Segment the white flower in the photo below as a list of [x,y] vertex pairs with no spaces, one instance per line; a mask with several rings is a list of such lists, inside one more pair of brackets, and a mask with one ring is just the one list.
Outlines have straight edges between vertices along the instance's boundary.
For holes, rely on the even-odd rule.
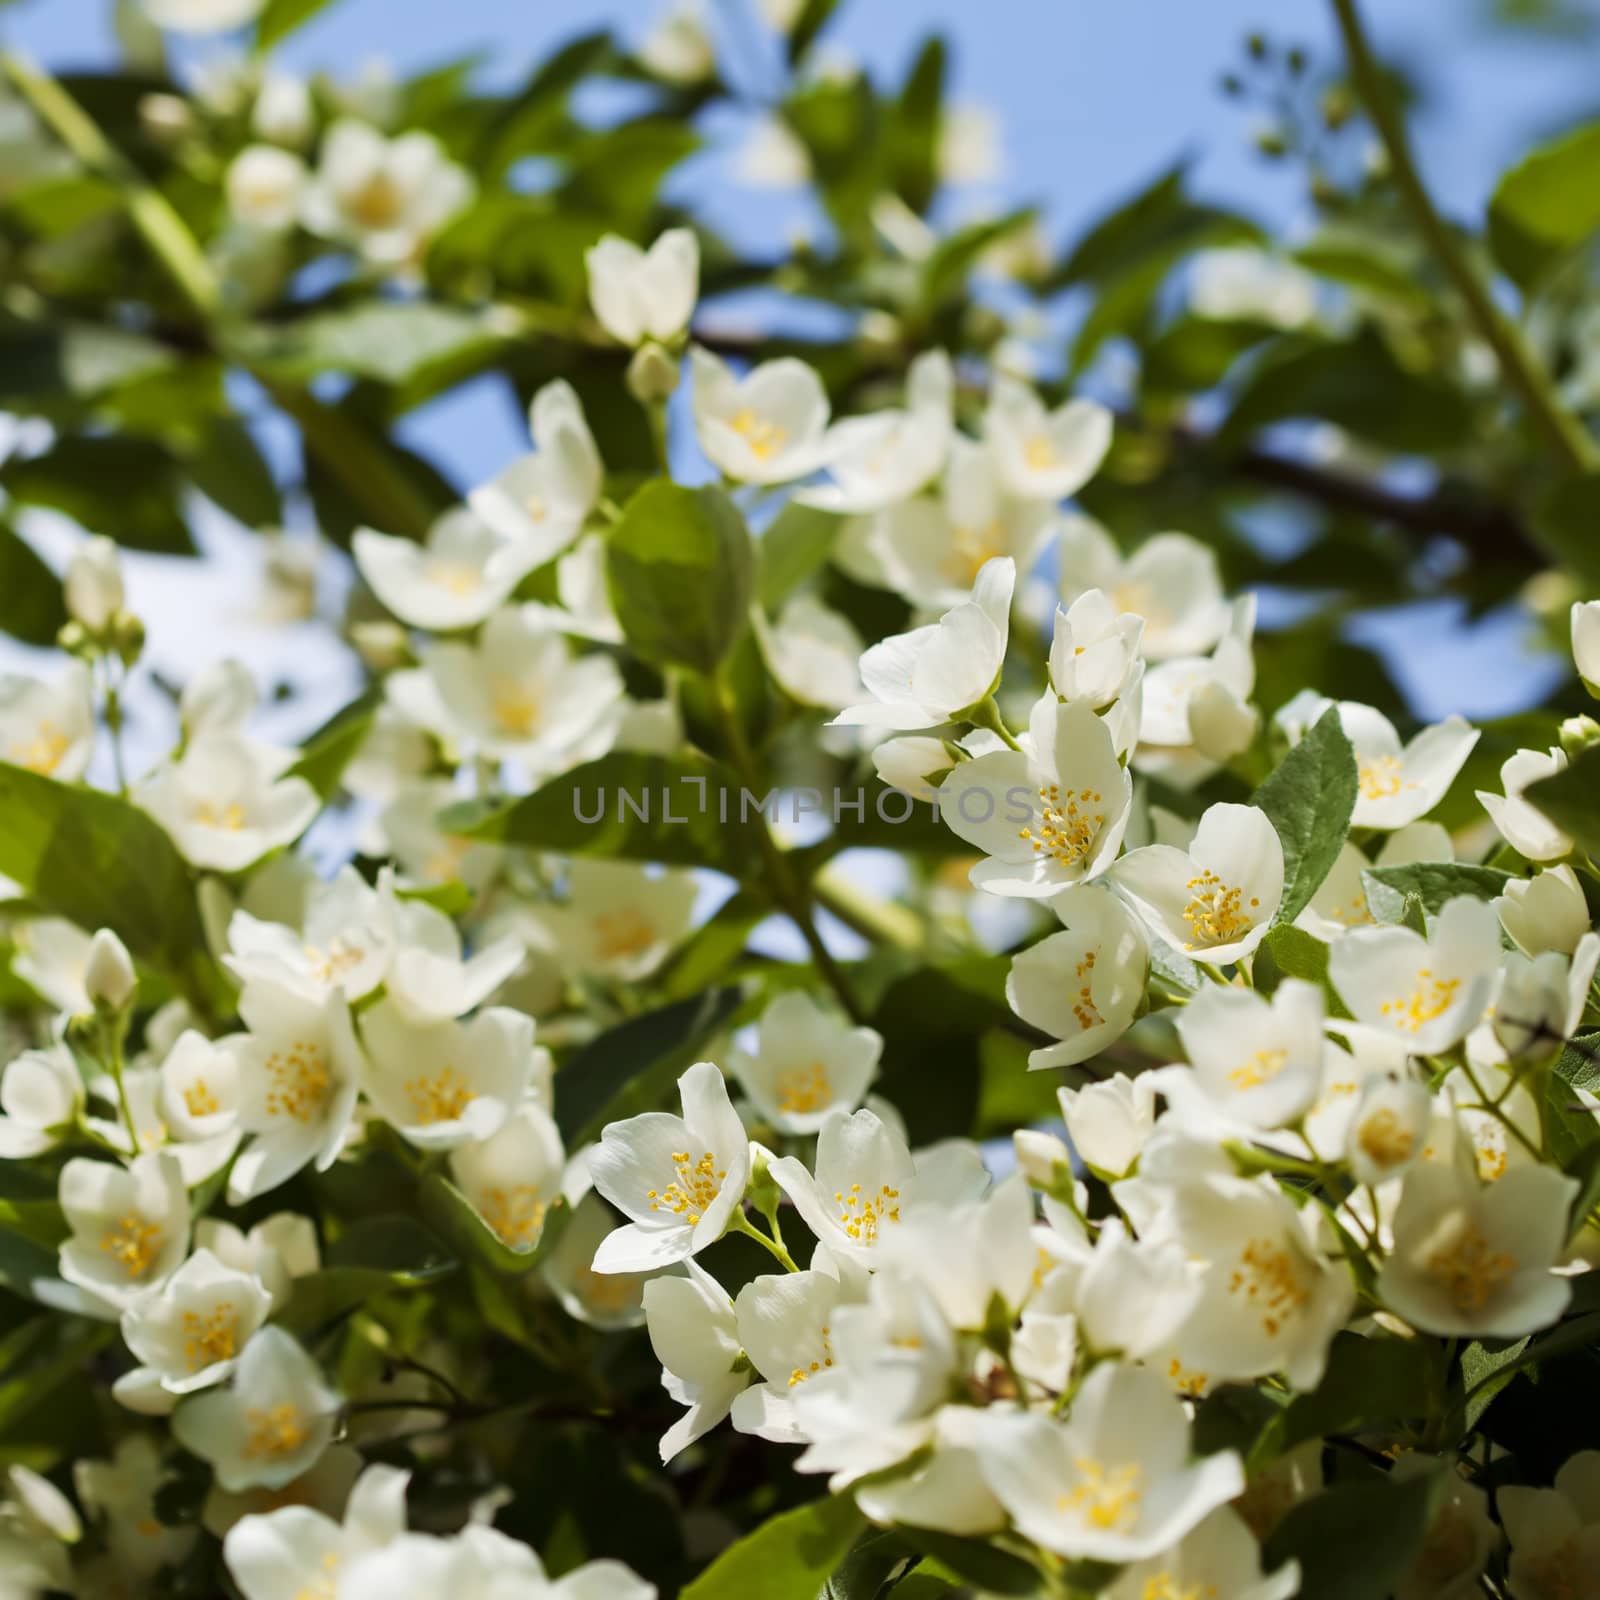
[[3,1068],[0,1092],[0,1160],[18,1160],[41,1154],[55,1146],[60,1133],[70,1129],[84,1104],[84,1084],[74,1060],[64,1044],[56,1044],[46,1049],[25,1051]]
[[1108,878],[1127,899],[1152,933],[1181,951],[1213,964],[1227,964],[1251,953],[1266,934],[1281,903],[1284,877],[1283,845],[1265,813],[1250,805],[1216,804],[1205,811],[1188,850],[1155,844],[1132,852],[1111,868]]
[[[447,729],[487,756],[518,761],[536,780],[578,760],[602,755],[611,742],[623,707],[624,688],[618,668],[610,656],[597,653],[574,658],[567,640],[537,616],[515,606],[494,612],[473,644],[450,641],[433,644],[423,655],[426,684],[439,703]],[[428,707],[407,686],[415,675],[406,673],[390,679],[390,697],[417,720],[428,720]]]
[[[1394,1600],[1467,1600],[1483,1593],[1479,1580],[1500,1538],[1499,1530],[1489,1516],[1487,1493],[1475,1484],[1465,1482],[1457,1470],[1449,1470],[1443,1499],[1427,1530],[1421,1548],[1410,1569],[1394,1590]],[[1391,1475],[1400,1480],[1425,1474],[1441,1465],[1436,1458],[1409,1451],[1397,1459]]]
[[254,22],[267,0],[141,0],[145,13],[157,27],[179,33],[200,35],[234,31]]
[[1007,491],[1025,499],[1054,502],[1076,493],[1097,471],[1111,445],[1112,416],[1105,407],[1089,399],[1075,399],[1048,413],[1031,386],[1003,374],[995,379],[984,421],[984,439],[993,455],[998,476]]
[[1571,954],[1592,925],[1585,895],[1571,866],[1565,863],[1541,870],[1530,879],[1512,878],[1506,884],[1503,893],[1493,902],[1503,928],[1526,954],[1536,957],[1549,949]]
[[126,605],[118,546],[106,536],[93,536],[75,550],[68,564],[64,580],[65,599],[70,616],[92,634],[101,634]]
[[517,972],[525,961],[525,948],[517,937],[503,937],[464,958],[460,931],[451,919],[424,901],[396,898],[394,908],[395,950],[385,982],[386,997],[406,1020],[423,1027],[459,1017],[477,1008]]
[[603,328],[622,345],[637,346],[649,339],[669,345],[685,334],[698,297],[699,247],[696,235],[689,228],[673,228],[662,233],[647,251],[615,234],[607,234],[585,253],[590,303]]
[[1281,329],[1293,329],[1314,320],[1317,310],[1317,279],[1300,267],[1251,247],[1230,247],[1200,251],[1189,263],[1189,306],[1200,316],[1218,320],[1262,322]]
[[802,188],[812,180],[812,165],[807,147],[777,115],[761,114],[753,120],[736,158],[735,175],[738,181],[752,187],[781,190]]
[[1600,956],[1600,933],[1586,932],[1571,959],[1553,950],[1531,959],[1515,951],[1504,957],[1500,986],[1490,1023],[1496,1043],[1511,1061],[1552,1056],[1562,1041],[1577,1034]]
[[1103,1594],[1100,1600],[1181,1600],[1185,1597],[1224,1597],[1228,1600],[1288,1600],[1300,1591],[1299,1565],[1292,1560],[1263,1576],[1260,1549],[1247,1524],[1232,1507],[1223,1506],[1212,1512],[1168,1551],[1127,1566]]
[[308,1506],[292,1505],[264,1514],[244,1516],[227,1531],[223,1552],[229,1571],[246,1600],[280,1600],[289,1592],[314,1596],[333,1593],[326,1586],[332,1576],[368,1552],[384,1549],[404,1534],[406,1526],[406,1490],[410,1474],[377,1463],[366,1468],[351,1489],[341,1523]]
[[129,953],[120,938],[111,929],[101,928],[92,937],[84,973],[84,992],[92,1007],[117,1012],[124,1009],[133,996],[138,982]]
[[678,0],[659,20],[639,45],[638,58],[652,73],[674,84],[688,86],[702,83],[714,73],[716,66],[715,53],[706,29],[703,5],[696,0]]
[[920,492],[941,469],[951,442],[954,374],[945,351],[929,351],[913,360],[907,378],[907,408],[881,410],[836,422],[828,436],[827,465],[833,481],[826,486],[797,493],[799,502],[849,516],[877,512]]
[[1058,1090],[1058,1101],[1075,1152],[1096,1172],[1114,1177],[1124,1175],[1138,1158],[1155,1122],[1155,1091],[1147,1073],[1131,1078],[1120,1072],[1076,1090],[1064,1086]]
[[155,1496],[163,1478],[160,1448],[150,1433],[129,1433],[118,1442],[111,1460],[77,1460],[73,1466],[74,1485],[86,1513],[102,1520],[111,1556],[119,1578],[151,1579],[162,1566],[179,1564],[194,1544],[199,1530],[191,1525],[165,1525],[156,1517]]
[[657,969],[688,931],[698,893],[694,878],[688,873],[669,870],[657,873],[630,862],[575,858],[568,867],[569,898],[567,904],[535,907],[534,921],[545,930],[562,965],[573,973],[636,981]]
[[1210,985],[1177,1013],[1176,1026],[1190,1064],[1195,1086],[1226,1116],[1258,1129],[1284,1128],[1296,1122],[1315,1104],[1322,1084],[1325,1052],[1323,996],[1319,986],[1296,979],[1285,979],[1269,1000],[1250,990]]
[[194,1235],[196,1247],[209,1250],[222,1264],[261,1281],[275,1309],[284,1305],[290,1293],[294,1279],[319,1270],[320,1257],[315,1228],[310,1218],[295,1213],[281,1212],[262,1220],[245,1233],[232,1224],[215,1218],[203,1218],[196,1222]]
[[606,1237],[593,1261],[595,1271],[640,1271],[682,1261],[719,1239],[742,1202],[750,1170],[750,1150],[745,1130],[730,1102],[721,1072],[709,1061],[693,1065],[679,1078],[682,1117],[656,1112],[605,1125],[600,1145],[589,1154],[589,1165],[596,1189],[631,1220]]
[[934,801],[939,786],[932,779],[942,779],[954,764],[954,758],[943,740],[932,736],[891,737],[877,745],[870,753],[874,768],[880,780],[888,787],[900,790],[917,799]]
[[309,175],[302,159],[292,152],[270,144],[247,145],[231,162],[224,178],[229,207],[235,222],[276,233],[292,227],[300,215],[303,193]]
[[1227,1451],[1189,1463],[1189,1426],[1183,1404],[1157,1375],[1138,1367],[1106,1362],[1088,1374],[1065,1423],[1034,1414],[993,1418],[979,1449],[984,1474],[1021,1533],[1043,1547],[1068,1557],[1120,1563],[1150,1557],[1168,1548],[1245,1486],[1239,1457]]
[[884,639],[867,650],[861,660],[862,679],[874,701],[846,708],[829,725],[860,725],[899,730],[914,730],[937,726],[985,700],[997,683],[1006,650],[1016,566],[1008,557],[986,562],[974,582],[971,599],[947,611],[938,622]]
[[1374,924],[1362,874],[1372,866],[1386,867],[1429,862],[1448,862],[1455,858],[1449,833],[1437,823],[1414,822],[1387,834],[1374,862],[1370,861],[1360,848],[1346,840],[1328,874],[1308,904],[1295,919],[1295,924],[1327,943],[1333,943],[1352,927]]
[[1018,499],[1002,490],[990,451],[966,437],[952,432],[948,440],[948,456],[937,494],[918,494],[887,507],[868,523],[848,524],[842,532],[842,558],[874,582],[902,593],[915,604],[945,608],[964,599],[986,561],[1009,556],[1023,574],[1032,569],[1053,532],[1052,509],[1047,502]]
[[[597,1193],[588,1188],[577,1198],[568,1197],[573,1208],[571,1216],[537,1269],[565,1311],[578,1321],[604,1330],[640,1326],[644,1320],[642,1293],[654,1273],[596,1272],[591,1265],[606,1236],[614,1230],[613,1214]],[[584,1180],[587,1184],[586,1153],[575,1156],[573,1165],[584,1164]]]
[[[232,1132],[237,1126],[241,1097],[237,1056],[229,1046],[214,1042],[194,1030],[185,1030],[167,1054],[160,1067],[159,1100],[160,1117],[172,1137],[181,1141],[206,1141]],[[228,1154],[238,1142],[236,1137],[229,1142]]]
[[317,793],[304,778],[283,775],[289,759],[282,753],[237,735],[212,735],[192,742],[179,758],[138,785],[133,800],[163,826],[186,859],[195,865],[226,873],[242,871],[269,851],[294,841],[321,809]]
[[11,964],[14,974],[60,1012],[75,1016],[92,1010],[84,985],[91,937],[72,923],[60,918],[40,918],[18,921],[13,928],[14,953]]
[[1421,1084],[1377,1073],[1370,1075],[1360,1090],[1358,1104],[1347,1129],[1345,1154],[1357,1183],[1374,1188],[1402,1175],[1423,1154],[1433,1113],[1433,1100]]
[[1071,1304],[1080,1341],[1098,1355],[1120,1354],[1127,1359],[1144,1360],[1170,1344],[1195,1309],[1202,1291],[1203,1270],[1168,1239],[1133,1240],[1118,1217],[1102,1223],[1092,1251],[1068,1244],[1046,1281]]
[[233,1370],[238,1354],[266,1320],[272,1297],[258,1279],[228,1267],[202,1247],[163,1284],[140,1293],[125,1309],[120,1322],[124,1340],[141,1365],[113,1384],[113,1396],[134,1411],[155,1415],[167,1415],[182,1396],[224,1381]]
[[291,1336],[273,1325],[256,1332],[238,1359],[230,1388],[189,1398],[174,1413],[171,1425],[174,1437],[186,1449],[210,1463],[220,1486],[232,1492],[253,1487],[281,1488],[310,1468],[331,1442],[342,1399],[325,1381],[315,1361]]
[[737,1395],[749,1385],[752,1370],[741,1349],[733,1305],[723,1288],[692,1260],[687,1263],[688,1276],[658,1276],[645,1286],[643,1297],[651,1346],[662,1365],[662,1384],[673,1399],[690,1409],[661,1437],[660,1458],[667,1462],[727,1417]]
[[310,88],[305,79],[275,68],[268,68],[263,74],[251,113],[251,129],[258,137],[284,146],[302,146],[309,140],[315,124],[315,111]]
[[1556,1474],[1552,1489],[1506,1485],[1497,1492],[1497,1505],[1512,1548],[1509,1575],[1517,1600],[1565,1600],[1565,1596],[1582,1596],[1600,1567],[1600,1451],[1586,1450],[1571,1456]]
[[180,697],[180,717],[185,737],[191,739],[213,734],[239,734],[259,704],[260,694],[250,670],[236,659],[226,658],[203,667],[185,686]]
[[516,551],[518,563],[527,561],[525,571],[551,560],[574,542],[599,497],[605,471],[577,394],[565,380],[554,380],[538,389],[529,407],[529,427],[534,450],[520,457],[488,483],[472,491],[468,500],[477,517]]
[[309,1164],[325,1171],[336,1159],[348,1133],[362,1072],[362,1060],[344,1000],[335,991],[314,1002],[264,979],[245,986],[238,1008],[249,1032],[228,1039],[239,1079],[239,1127],[254,1138],[235,1160],[229,1179],[229,1198],[234,1205],[272,1190]]
[[354,245],[373,265],[402,266],[413,262],[433,236],[471,200],[474,188],[471,175],[448,160],[440,143],[426,132],[410,131],[388,141],[375,127],[351,118],[342,118],[329,128],[322,145],[318,168],[303,197],[302,218],[310,232]]
[[1566,770],[1569,758],[1561,748],[1552,746],[1547,755],[1524,749],[1510,757],[1499,770],[1504,796],[1480,790],[1475,793],[1499,832],[1513,848],[1532,862],[1553,861],[1571,852],[1573,841],[1522,795],[1532,783]]
[[161,1284],[179,1267],[187,1253],[190,1231],[189,1203],[182,1173],[176,1158],[167,1152],[150,1152],[122,1165],[86,1158],[71,1158],[60,1171],[59,1199],[70,1234],[60,1248],[60,1277],[119,1312],[142,1291]]
[[1579,676],[1593,692],[1600,683],[1600,601],[1574,602],[1571,611],[1570,634],[1572,652]]
[[443,514],[432,526],[424,544],[363,529],[356,530],[352,547],[358,569],[379,600],[404,623],[431,632],[449,632],[476,626],[505,603],[518,583],[537,564],[539,551],[523,543],[503,538],[471,511],[460,509]]
[[539,1245],[551,1206],[559,1200],[565,1156],[559,1132],[547,1111],[526,1100],[512,1110],[501,1127],[484,1141],[456,1146],[450,1153],[449,1162],[453,1180],[491,1230],[511,1249],[530,1252]]
[[1330,948],[1329,979],[1357,1020],[1396,1036],[1412,1054],[1436,1054],[1461,1040],[1479,1020],[1489,1001],[1500,963],[1499,925],[1491,905],[1463,895],[1446,902],[1426,939],[1409,928],[1393,926],[1354,929]]
[[1463,718],[1453,715],[1422,730],[1403,747],[1392,723],[1373,707],[1349,701],[1338,703],[1341,724],[1354,749],[1358,770],[1358,794],[1351,825],[1391,830],[1417,821],[1443,798],[1480,736]]
[[352,866],[344,866],[330,883],[316,885],[307,901],[301,931],[257,918],[243,909],[234,912],[227,929],[229,952],[223,962],[244,985],[262,979],[288,987],[314,1003],[333,991],[353,1002],[374,990],[388,972],[394,939],[394,903],[369,885]]
[[732,1421],[736,1430],[783,1443],[809,1443],[795,1416],[794,1395],[797,1388],[834,1365],[831,1322],[840,1305],[861,1301],[866,1294],[866,1276],[858,1269],[838,1261],[823,1247],[819,1247],[809,1269],[793,1273],[760,1275],[745,1285],[734,1300],[737,1340],[761,1379],[737,1395],[732,1402]]
[[1210,656],[1171,656],[1145,674],[1140,697],[1136,763],[1140,770],[1177,788],[1191,788],[1252,742],[1259,716],[1249,702],[1256,682],[1252,645],[1257,601],[1253,594],[1242,597],[1229,611],[1227,628]]
[[1132,805],[1132,777],[1118,761],[1110,727],[1083,702],[1062,702],[1047,694],[1035,704],[1025,749],[996,751],[956,765],[939,787],[940,816],[957,835],[987,855],[970,871],[973,884],[998,894],[1044,897],[1098,876],[1110,866],[1120,848]]
[[771,674],[783,690],[799,703],[837,710],[859,701],[863,690],[859,666],[863,643],[853,624],[841,613],[831,609],[811,594],[803,592],[789,597],[775,621],[766,624],[763,613],[756,612],[756,636]]
[[852,1111],[860,1104],[875,1073],[883,1042],[881,1035],[868,1027],[852,1027],[821,1008],[805,992],[791,989],[774,1000],[761,1017],[754,1051],[730,1050],[728,1067],[762,1116],[780,1132],[799,1135],[817,1132],[833,1110]]
[[1148,946],[1138,921],[1115,896],[1095,887],[1082,886],[1061,891],[1050,903],[1067,931],[1051,935],[1014,957],[1006,983],[1007,1002],[1020,1018],[1060,1039],[1059,1044],[1034,1050],[1029,1057],[1030,1070],[1078,1064],[1114,1042],[1129,1027],[1144,996],[1148,965]]
[[995,111],[987,105],[954,103],[943,107],[935,152],[935,168],[941,182],[951,184],[983,184],[993,182],[1001,176],[1004,168],[1001,140],[1001,121]]
[[71,1501],[47,1479],[23,1466],[13,1465],[4,1470],[6,1497],[0,1504],[0,1572],[4,1573],[6,1600],[32,1600],[41,1593],[74,1592],[72,1566],[66,1548],[82,1538],[82,1524]]
[[1082,592],[1069,607],[1057,607],[1049,663],[1050,681],[1056,693],[1063,701],[1083,703],[1098,711],[1130,692],[1138,679],[1144,620],[1132,612],[1119,612],[1107,596],[1095,588]]
[[1126,558],[1107,532],[1088,518],[1073,515],[1065,520],[1060,541],[1061,590],[1069,603],[1091,588],[1103,590],[1117,611],[1135,613],[1145,620],[1142,651],[1152,662],[1179,656],[1200,656],[1214,648],[1229,624],[1230,608],[1224,597],[1215,555],[1210,546],[1182,533],[1162,533],[1146,540]]
[[[982,1190],[984,1179],[980,1163],[975,1175],[959,1147],[937,1148],[914,1158],[902,1138],[870,1109],[831,1113],[821,1130],[815,1156],[815,1175],[794,1155],[772,1161],[769,1170],[815,1236],[838,1258],[872,1264],[879,1241],[917,1205],[951,1205]],[[965,1187],[966,1195],[946,1185]]]
[[695,345],[690,351],[693,374],[693,415],[701,447],[711,462],[729,478],[741,483],[776,485],[807,476],[824,464],[830,408],[827,394],[815,370],[797,358],[785,357],[761,364],[741,378],[718,357]]
[[1379,1273],[1376,1288],[1385,1305],[1419,1329],[1438,1335],[1514,1339],[1537,1331],[1560,1318],[1572,1295],[1571,1282],[1553,1273],[1566,1243],[1568,1210],[1577,1191],[1577,1182],[1552,1168],[1531,1164],[1513,1167],[1487,1188],[1451,1162],[1423,1161],[1408,1171],[1393,1226],[1394,1244]]
[[13,674],[0,674],[0,759],[67,784],[81,780],[89,767],[95,735],[94,708],[88,665],[71,661],[56,683]]
[[421,1026],[391,999],[384,999],[361,1019],[366,1058],[365,1093],[376,1109],[405,1139],[422,1150],[447,1149],[493,1136],[527,1092],[533,1065],[533,1019],[503,1007],[487,1008],[465,1023],[449,1020]]

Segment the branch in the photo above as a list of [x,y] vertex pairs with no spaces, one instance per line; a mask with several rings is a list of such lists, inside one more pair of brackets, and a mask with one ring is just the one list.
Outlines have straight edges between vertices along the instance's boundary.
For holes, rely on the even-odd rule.
[[1600,449],[1584,424],[1563,405],[1539,359],[1517,325],[1499,308],[1487,284],[1480,278],[1455,232],[1446,224],[1434,206],[1414,160],[1402,117],[1391,100],[1381,69],[1365,36],[1355,0],[1333,0],[1353,80],[1387,153],[1396,182],[1418,228],[1482,335],[1495,353],[1504,379],[1519,395],[1554,454],[1570,469],[1583,472],[1600,470]]

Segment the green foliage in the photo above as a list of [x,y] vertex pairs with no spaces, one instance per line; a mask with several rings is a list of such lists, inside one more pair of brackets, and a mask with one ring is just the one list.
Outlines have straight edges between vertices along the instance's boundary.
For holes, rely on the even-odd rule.
[[631,499],[606,541],[606,569],[612,603],[630,646],[641,656],[662,666],[680,666],[709,675],[724,661],[745,628],[753,583],[753,559],[748,531],[736,507],[723,491],[713,486],[692,491],[660,480],[648,484]]
[[45,647],[54,641],[57,632],[67,618],[59,581],[33,549],[10,527],[0,522],[0,629],[25,643]]
[[1600,167],[1600,124],[1590,123],[1530,152],[1501,177],[1489,204],[1489,239],[1499,265],[1520,286],[1531,289],[1566,254],[1600,229],[1600,185],[1594,176]]
[[1305,908],[1333,866],[1346,839],[1357,795],[1357,769],[1353,750],[1335,708],[1329,708],[1256,791],[1251,802],[1265,812],[1283,844],[1285,874],[1284,893],[1275,921],[1288,924]]
[[818,1593],[861,1530],[864,1520],[849,1497],[830,1497],[776,1516],[727,1550],[682,1591],[682,1600],[817,1600]]
[[1503,893],[1511,875],[1496,868],[1453,862],[1440,862],[1365,869],[1362,874],[1368,906],[1377,922],[1399,922],[1407,898],[1416,895],[1428,916],[1436,915],[1447,901],[1460,895],[1489,901]]

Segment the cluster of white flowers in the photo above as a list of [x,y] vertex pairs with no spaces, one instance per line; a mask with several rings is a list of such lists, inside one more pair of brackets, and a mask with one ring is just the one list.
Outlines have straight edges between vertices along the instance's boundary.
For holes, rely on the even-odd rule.
[[[792,357],[742,371],[692,341],[699,248],[682,229],[643,249],[609,237],[588,255],[593,315],[634,356],[628,386],[660,427],[682,361],[698,451],[750,505],[778,486],[838,526],[832,558],[856,580],[903,596],[913,627],[870,644],[815,593],[785,596],[754,630],[774,679],[797,705],[821,707],[887,784],[937,806],[976,889],[1033,918],[1004,988],[1032,1069],[1079,1068],[1059,1097],[1064,1132],[1024,1127],[1004,1155],[962,1138],[914,1147],[899,1109],[871,1091],[890,1039],[788,981],[747,984],[740,1024],[678,1078],[680,1113],[644,1109],[570,1152],[554,1114],[569,1082],[565,1051],[634,1009],[628,990],[661,972],[695,925],[695,875],[451,832],[454,802],[503,803],[611,754],[682,755],[693,710],[677,692],[640,699],[606,572],[607,470],[575,389],[553,381],[532,399],[531,448],[416,542],[360,531],[354,564],[384,608],[382,694],[345,772],[363,859],[322,881],[296,846],[325,806],[314,763],[256,736],[257,688],[231,661],[186,686],[178,747],[121,787],[194,873],[222,997],[170,993],[114,933],[24,909],[11,919],[12,973],[34,998],[30,1038],[0,1078],[0,1156],[52,1172],[61,1216],[55,1272],[32,1287],[56,1311],[116,1326],[124,1445],[76,1474],[96,1553],[73,1572],[78,1516],[44,1481],[14,1471],[0,1532],[18,1592],[93,1587],[99,1561],[144,1584],[185,1557],[197,1533],[155,1510],[167,1438],[209,1469],[204,1516],[243,1595],[648,1597],[651,1586],[603,1561],[550,1581],[530,1548],[492,1529],[493,1496],[451,1533],[407,1532],[406,1475],[352,1449],[362,1392],[305,1297],[342,1271],[316,1183],[381,1160],[438,1199],[570,1317],[599,1331],[646,1327],[678,1416],[660,1442],[669,1462],[723,1424],[781,1445],[873,1522],[982,1541],[1105,1600],[1294,1595],[1298,1566],[1264,1558],[1262,1539],[1326,1480],[1321,1452],[1254,1458],[1201,1437],[1194,1415],[1219,1391],[1253,1385],[1278,1409],[1322,1384],[1337,1346],[1434,1342],[1450,1389],[1459,1341],[1535,1341],[1565,1315],[1600,1249],[1592,1192],[1557,1135],[1594,1138],[1595,1100],[1556,1069],[1595,1007],[1588,861],[1528,792],[1600,731],[1569,726],[1562,748],[1514,755],[1482,805],[1507,846],[1488,865],[1462,863],[1435,811],[1479,738],[1455,716],[1405,742],[1374,707],[1301,693],[1265,721],[1257,711],[1251,598],[1228,601],[1211,551],[1179,532],[1123,548],[1063,502],[1088,484],[1111,448],[1110,413],[997,375],[976,405],[941,351],[912,363],[903,406],[835,420],[819,375]],[[1572,1596],[1600,1538],[1598,1458],[1580,1454],[1548,1488],[1500,1486],[1495,1520],[1480,1475],[1453,1475],[1402,1594],[1415,1600],[1467,1593],[1506,1534],[1516,1595]],[[55,680],[0,680],[0,754],[41,781],[78,786],[92,769],[106,689],[140,654],[113,550],[90,544],[68,574],[75,658]],[[295,215],[382,263],[403,262],[461,199],[435,151],[338,123]],[[1454,1456],[1460,1438],[1394,1421],[1398,1479]],[[1573,647],[1583,679],[1600,685],[1600,601],[1573,610]],[[1050,641],[1028,639],[1030,602],[1051,562],[1061,585]],[[767,1252],[779,1270],[742,1276],[728,1234]],[[1217,777],[1238,797],[1201,805],[1194,791]]]

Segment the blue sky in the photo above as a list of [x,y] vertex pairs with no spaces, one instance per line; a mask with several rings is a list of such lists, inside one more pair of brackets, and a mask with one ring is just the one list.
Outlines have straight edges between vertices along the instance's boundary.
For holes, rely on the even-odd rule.
[[[1216,86],[1250,29],[1267,24],[1276,40],[1304,44],[1316,60],[1333,60],[1337,45],[1325,0],[847,0],[826,35],[831,45],[897,80],[924,32],[938,28],[952,42],[955,97],[990,105],[1002,120],[1005,170],[1002,180],[966,197],[969,204],[1042,201],[1052,238],[1065,240],[1180,154],[1192,155],[1198,189],[1292,230],[1302,220],[1298,178],[1264,164],[1250,147],[1251,113],[1224,99]],[[1421,77],[1427,98],[1414,126],[1423,166],[1446,209],[1476,222],[1495,176],[1533,135],[1594,104],[1593,51],[1558,37],[1514,36],[1484,25],[1485,0],[1366,0],[1366,15],[1381,48],[1398,55]],[[636,40],[665,9],[657,0],[338,0],[282,48],[287,65],[350,75],[380,56],[402,73],[481,49],[491,81],[514,82],[560,40],[604,22]],[[1450,682],[1451,707],[1486,716],[1524,698],[1530,681],[1517,674],[1521,621],[1501,613],[1466,631],[1440,618],[1427,623],[1429,677]],[[430,451],[467,484],[491,473],[522,444],[515,416],[480,393],[431,406],[412,423]],[[28,0],[4,14],[3,34],[52,67],[93,65],[113,55],[110,0]],[[683,178],[686,192],[705,219],[753,245],[778,246],[799,215],[793,197],[754,196],[733,186],[725,153],[697,158]],[[745,0],[710,0],[718,28],[737,40]],[[1600,20],[1600,0],[1572,0],[1574,8]]]

